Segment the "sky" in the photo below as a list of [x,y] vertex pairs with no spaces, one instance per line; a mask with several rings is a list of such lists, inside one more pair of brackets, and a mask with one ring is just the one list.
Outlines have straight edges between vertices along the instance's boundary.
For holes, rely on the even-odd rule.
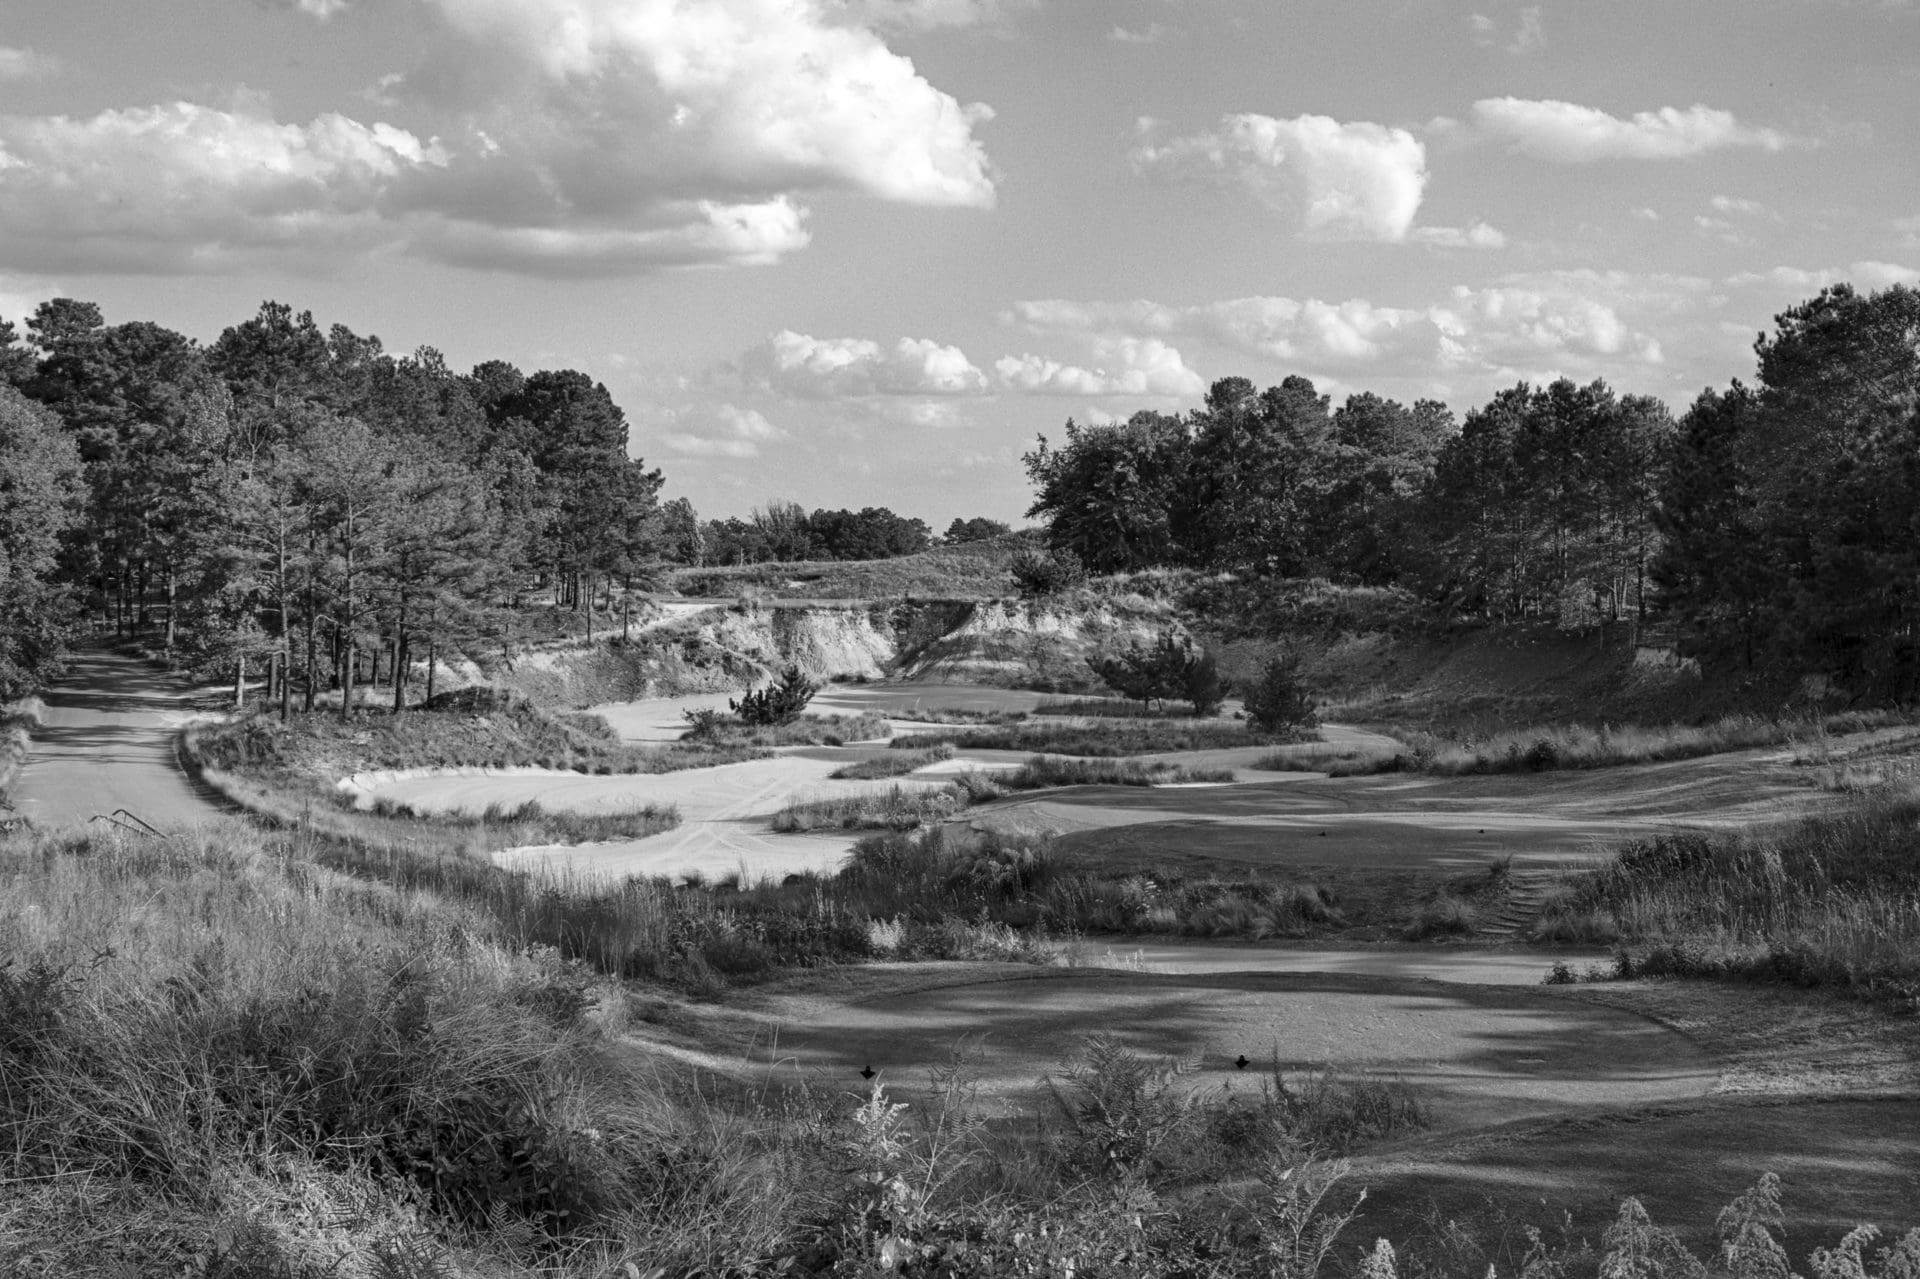
[[605,383],[630,420],[631,447],[709,518],[787,499],[812,507],[883,505],[941,528],[956,516],[1020,520],[1031,497],[1020,456],[1065,426],[1196,407],[1216,378],[1309,376],[1324,394],[1443,399],[1462,415],[1503,387],[1566,376],[1685,406],[1705,387],[1752,376],[1752,344],[1777,313],[1840,280],[1865,290],[1920,281],[1920,0],[1310,0],[0,0],[0,316],[18,320],[52,295],[97,301],[111,323],[148,318],[208,342],[273,298],[406,352],[431,344],[460,370],[486,359],[581,370]]

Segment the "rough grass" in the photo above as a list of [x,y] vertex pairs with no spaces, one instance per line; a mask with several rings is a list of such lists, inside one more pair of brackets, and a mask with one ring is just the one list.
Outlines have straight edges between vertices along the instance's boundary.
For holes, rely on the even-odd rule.
[[832,779],[851,780],[876,780],[906,775],[933,764],[953,758],[956,752],[951,744],[942,744],[925,750],[883,755],[844,766],[829,775]]
[[1289,740],[1284,737],[1260,734],[1241,722],[1187,720],[1131,720],[1091,726],[1029,723],[902,735],[890,744],[897,749],[915,750],[945,743],[961,749],[989,749],[1105,758],[1253,746]]
[[1619,941],[1627,948],[1626,970],[1689,976],[1718,976],[1836,988],[1920,1007],[1920,796],[1867,793],[1851,797],[1840,810],[1773,829],[1721,834],[1679,833],[1628,844],[1603,869],[1567,876],[1544,905],[1533,935],[1550,940]]
[[1234,780],[1233,770],[1186,767],[1160,761],[1069,758],[1035,755],[1017,769],[989,775],[991,782],[1011,792],[1063,786],[1096,785],[1145,786],[1187,783],[1228,783]]
[[679,812],[674,806],[647,805],[616,813],[585,814],[549,812],[533,799],[511,807],[495,803],[479,814],[463,812],[419,811],[402,802],[382,797],[374,799],[370,811],[377,817],[426,822],[447,828],[505,828],[514,832],[514,846],[582,843],[607,840],[643,838],[679,827]]
[[969,800],[964,792],[951,787],[909,787],[895,786],[867,794],[789,803],[772,817],[772,829],[782,833],[797,833],[823,829],[860,830],[911,830],[940,821],[965,808]]
[[1031,713],[1036,716],[1135,719],[1149,720],[1172,719],[1195,719],[1190,707],[1163,704],[1156,708],[1148,708],[1137,702],[1111,698],[1079,698],[1041,702],[1034,707]]
[[767,748],[794,745],[819,745],[836,746],[888,738],[891,733],[890,721],[884,716],[873,712],[863,712],[856,715],[802,715],[789,723],[777,725],[747,725],[730,716],[719,719],[710,735],[701,736],[699,729],[693,729],[682,739],[686,742],[707,741],[719,746]]
[[[1406,750],[1324,750],[1276,753],[1252,765],[1264,770],[1325,772],[1335,777],[1409,771],[1448,776],[1588,769],[1698,758],[1720,753],[1796,743],[1807,744],[1815,754],[1822,753],[1827,736],[1907,724],[1914,718],[1906,712],[1853,712],[1821,719],[1773,719],[1749,715],[1729,716],[1704,725],[1546,725],[1496,732],[1482,736],[1397,731],[1406,743]],[[1845,790],[1884,783],[1897,768],[1830,768],[1830,789]]]
[[764,758],[765,752],[749,743],[687,744],[664,748],[646,748],[624,744],[598,715],[550,715],[515,697],[506,708],[490,712],[413,710],[401,715],[360,713],[343,722],[332,712],[297,713],[284,724],[270,713],[259,713],[196,733],[193,745],[200,759],[209,766],[254,777],[327,784],[360,771],[476,767],[534,767],[593,774],[651,774]]

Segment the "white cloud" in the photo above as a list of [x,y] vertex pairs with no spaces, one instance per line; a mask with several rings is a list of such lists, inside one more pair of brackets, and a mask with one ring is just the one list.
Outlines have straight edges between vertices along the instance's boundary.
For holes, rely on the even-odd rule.
[[106,111],[92,117],[0,117],[0,241],[14,260],[142,271],[192,268],[261,248],[311,249],[364,236],[389,189],[410,175],[446,164],[438,145],[382,123],[369,127],[337,114],[322,115],[306,126],[284,125],[252,116],[178,102],[156,107]]
[[1443,248],[1503,249],[1507,242],[1505,234],[1483,221],[1476,221],[1467,227],[1429,226],[1413,228],[1407,237],[1415,242]]
[[1516,56],[1526,54],[1544,46],[1545,36],[1541,6],[1530,6],[1519,10],[1511,36],[1503,42],[1500,36],[1500,23],[1493,18],[1477,13],[1470,16],[1469,25],[1474,34],[1474,42],[1481,47],[1489,47],[1500,43],[1505,51]]
[[1767,206],[1757,201],[1723,195],[1716,195],[1709,200],[1710,207],[1723,214],[1777,221],[1781,220],[1779,215]]
[[800,398],[829,399],[886,396],[964,396],[986,391],[986,377],[959,348],[924,339],[900,338],[890,347],[862,338],[819,338],[784,329],[746,355],[741,363],[750,380],[775,392]]
[[488,136],[502,149],[493,166],[525,179],[502,196],[542,183],[553,186],[552,202],[616,215],[664,197],[754,202],[796,191],[838,189],[923,205],[990,207],[995,193],[984,152],[971,130],[986,112],[967,108],[935,88],[864,26],[830,24],[815,0],[424,0],[443,17],[444,34],[427,63],[393,88],[402,98],[480,111]]
[[1166,38],[1170,29],[1160,22],[1151,22],[1143,27],[1133,28],[1117,25],[1110,30],[1108,38],[1111,42],[1132,45],[1151,45],[1159,43]]
[[0,82],[15,81],[51,77],[58,74],[61,69],[59,60],[49,55],[40,54],[30,48],[17,48],[0,46]]
[[1893,219],[1890,225],[1898,238],[1899,245],[1904,248],[1920,248],[1920,215]]
[[1089,336],[1109,342],[1121,336],[1192,339],[1211,343],[1322,377],[1339,372],[1371,375],[1488,378],[1517,366],[1594,374],[1624,367],[1660,365],[1665,355],[1653,328],[1711,306],[1709,282],[1691,277],[1579,270],[1513,274],[1482,288],[1460,286],[1426,306],[1397,307],[1357,298],[1339,302],[1278,296],[1253,296],[1188,306],[1168,306],[1145,300],[1113,303],[1042,300],[1019,302],[1003,319],[1034,332]]
[[1744,272],[1729,277],[1725,283],[1734,287],[1768,286],[1804,295],[1812,295],[1833,284],[1847,282],[1862,290],[1876,290],[1896,285],[1920,286],[1920,269],[1877,260],[1861,260],[1844,267],[1809,269],[1778,266],[1763,272]]
[[1205,391],[1205,383],[1184,361],[1179,351],[1155,337],[1115,336],[1096,341],[1093,352],[1101,367],[1090,369],[1031,354],[1004,357],[995,362],[995,370],[1004,386],[1029,394],[1098,397],[1121,396],[1179,398],[1198,396]]
[[1294,217],[1304,232],[1328,239],[1402,240],[1419,208],[1427,178],[1424,145],[1407,130],[1365,122],[1343,123],[1318,114],[1281,119],[1252,113],[1225,116],[1217,130],[1157,143],[1151,137],[1156,125],[1143,121],[1144,136],[1131,152],[1139,170],[1176,176],[1219,175],[1242,183],[1268,204]]
[[[309,255],[398,250],[471,266],[559,274],[774,261],[808,244],[806,195],[837,190],[917,205],[987,207],[994,202],[993,176],[973,130],[991,111],[962,105],[930,84],[873,32],[811,0],[409,0],[428,16],[422,61],[381,85],[381,100],[438,132],[433,138],[328,113],[306,125],[277,123],[257,104],[225,111],[184,102],[103,112],[93,118],[0,116],[0,260],[112,270],[167,271],[222,266],[244,251],[278,249]],[[338,11],[340,0],[300,0],[317,17]]]
[[948,29],[1001,26],[1009,20],[1015,11],[1032,7],[1036,0],[839,0],[839,6],[858,22],[875,27],[920,32]]
[[757,410],[740,408],[730,403],[721,403],[705,413],[692,412],[672,414],[677,422],[692,417],[691,430],[669,432],[660,437],[669,451],[684,457],[720,457],[743,459],[758,456],[760,443],[785,438],[787,433],[775,426]]
[[1661,214],[1652,207],[1636,207],[1632,212],[1632,216],[1639,220],[1651,223],[1661,222]]
[[1573,164],[1615,159],[1681,159],[1731,147],[1751,147],[1776,152],[1789,144],[1789,138],[1775,130],[1742,125],[1731,113],[1699,105],[1683,109],[1667,107],[1622,119],[1593,108],[1556,100],[1528,100],[1509,97],[1478,100],[1473,107],[1473,123],[1482,134],[1508,142],[1512,150],[1540,159]]

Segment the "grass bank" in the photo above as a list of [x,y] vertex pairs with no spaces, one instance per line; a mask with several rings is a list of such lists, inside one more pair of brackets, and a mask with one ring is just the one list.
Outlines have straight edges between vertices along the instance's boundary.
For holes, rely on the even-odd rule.
[[1190,751],[1235,748],[1299,740],[1282,735],[1260,734],[1242,722],[1185,719],[1141,720],[1136,718],[1092,725],[1022,723],[971,727],[902,735],[890,744],[900,750],[920,750],[944,743],[960,749],[988,749],[1105,758]]
[[1800,743],[1819,754],[1830,736],[1912,724],[1915,718],[1908,712],[1853,712],[1819,719],[1774,719],[1745,715],[1729,716],[1703,725],[1545,725],[1476,737],[1395,730],[1405,749],[1335,749],[1283,752],[1259,760],[1252,767],[1274,771],[1311,771],[1346,776],[1405,771],[1450,776],[1588,769],[1699,758],[1721,753]]
[[1894,1001],[1920,1011],[1920,795],[1869,793],[1851,797],[1840,810],[1777,828],[1725,834],[1677,833],[1629,844],[1600,870],[1565,877],[1548,898],[1532,931],[1538,940],[1619,944],[1618,974],[1727,977],[1833,988]]

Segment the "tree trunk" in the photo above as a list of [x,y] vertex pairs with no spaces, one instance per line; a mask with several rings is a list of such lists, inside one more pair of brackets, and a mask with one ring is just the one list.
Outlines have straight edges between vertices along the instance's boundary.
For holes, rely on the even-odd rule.
[[170,654],[175,645],[177,633],[177,575],[170,563],[165,574],[167,606],[167,619],[163,647]]
[[342,692],[340,719],[344,722],[350,719],[355,682],[354,678],[358,652],[350,636],[343,645]]
[[434,695],[435,673],[435,665],[437,650],[437,643],[430,638],[427,650],[427,665],[426,700],[430,703]]
[[236,675],[234,689],[234,705],[236,710],[243,710],[245,705],[246,658],[244,654],[237,657],[236,662]]

